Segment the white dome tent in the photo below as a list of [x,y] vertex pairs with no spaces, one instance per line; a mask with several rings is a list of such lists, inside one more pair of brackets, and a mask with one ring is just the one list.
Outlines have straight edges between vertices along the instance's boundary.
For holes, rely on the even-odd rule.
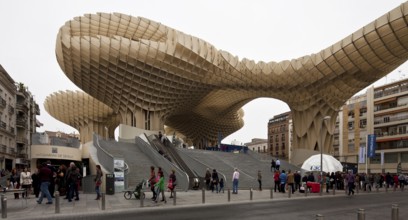
[[[328,173],[340,171],[340,172],[343,171],[343,167],[341,163],[336,159],[333,156],[324,154],[322,159],[323,161],[323,172]],[[322,155],[318,154],[312,156],[305,160],[301,168],[308,171],[320,171],[321,156]]]

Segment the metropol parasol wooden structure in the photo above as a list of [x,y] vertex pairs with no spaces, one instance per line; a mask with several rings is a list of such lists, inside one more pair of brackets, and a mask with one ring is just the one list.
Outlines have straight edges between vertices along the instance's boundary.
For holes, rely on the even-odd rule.
[[[68,78],[84,92],[61,92],[51,95],[45,102],[46,110],[54,117],[78,129],[84,139],[91,140],[90,130],[102,132],[100,126],[109,128],[108,136],[112,136],[114,127],[119,123],[148,130],[162,130],[166,127],[172,131],[176,131],[197,146],[205,139],[210,143],[216,143],[220,131],[225,137],[243,127],[243,106],[252,100],[261,97],[268,97],[281,100],[288,104],[292,112],[294,125],[293,146],[310,150],[316,150],[318,139],[323,138],[323,152],[329,152],[337,114],[341,106],[356,93],[386,75],[406,61],[408,57],[408,3],[404,3],[331,46],[313,54],[294,59],[277,62],[257,62],[247,59],[241,60],[227,52],[217,49],[208,42],[145,18],[116,13],[108,14],[104,13],[90,14],[75,18],[65,23],[59,30],[56,45],[56,54],[59,65]],[[82,106],[74,102],[85,98],[93,100],[93,104]],[[331,116],[330,120],[322,126],[322,119],[326,116]],[[103,102],[103,110],[99,110]],[[87,128],[90,123],[93,128]],[[87,110],[81,110],[86,106]]]

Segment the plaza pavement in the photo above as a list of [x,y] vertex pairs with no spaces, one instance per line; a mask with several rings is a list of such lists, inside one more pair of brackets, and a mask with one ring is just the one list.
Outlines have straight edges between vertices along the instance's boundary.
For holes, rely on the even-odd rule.
[[[26,219],[43,218],[52,219],[58,216],[67,219],[76,219],[75,216],[83,216],[88,214],[104,212],[120,212],[121,210],[142,209],[179,208],[189,206],[201,206],[228,203],[228,192],[226,189],[224,193],[213,193],[210,191],[205,191],[205,203],[203,203],[203,191],[201,190],[190,190],[186,192],[181,191],[177,193],[176,205],[173,199],[168,198],[170,193],[166,191],[167,203],[161,202],[155,203],[151,201],[152,192],[146,192],[146,198],[143,203],[143,208],[140,200],[136,200],[133,196],[129,201],[125,199],[122,192],[115,193],[114,195],[105,195],[105,210],[102,210],[102,200],[95,200],[95,194],[80,194],[80,200],[69,202],[60,197],[60,213],[56,214],[56,205],[55,199],[52,205],[45,204],[46,198],[42,204],[37,204],[36,199],[32,194],[26,204],[24,199],[14,199],[14,195],[7,194],[7,219]],[[288,200],[293,199],[318,199],[321,193],[308,193],[306,197],[304,193],[296,192],[289,197],[288,192],[284,194],[277,192],[272,193],[271,199],[271,189],[265,189],[262,191],[255,190],[244,190],[240,189],[238,194],[230,194],[230,203],[234,203],[251,202],[251,191],[252,191],[252,201]],[[323,192],[322,196],[326,197],[341,196],[346,197],[345,190],[336,190],[334,195],[331,189],[329,193]],[[378,193],[398,193],[400,189],[395,190],[391,189],[386,192],[384,188],[380,188]],[[355,195],[369,193],[377,193],[375,189],[371,192],[365,192],[361,190]],[[2,219],[4,215],[2,211],[1,215]]]

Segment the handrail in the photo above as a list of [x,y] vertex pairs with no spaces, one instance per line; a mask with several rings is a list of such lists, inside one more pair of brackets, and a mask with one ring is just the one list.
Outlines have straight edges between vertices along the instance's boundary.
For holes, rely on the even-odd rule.
[[[93,145],[96,147],[97,147],[97,156],[99,161],[106,169],[108,171],[112,173],[114,172],[114,157],[110,154],[104,149],[100,146],[99,141],[99,137],[98,135],[94,133],[94,141],[92,142],[97,143]],[[110,164],[106,164],[109,162],[111,162]]]

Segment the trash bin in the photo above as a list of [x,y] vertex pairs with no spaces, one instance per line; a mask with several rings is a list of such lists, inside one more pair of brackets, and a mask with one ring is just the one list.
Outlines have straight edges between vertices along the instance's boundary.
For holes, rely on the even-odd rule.
[[115,178],[114,174],[106,174],[106,179],[105,177],[106,185],[106,194],[111,195],[113,195],[115,192]]

